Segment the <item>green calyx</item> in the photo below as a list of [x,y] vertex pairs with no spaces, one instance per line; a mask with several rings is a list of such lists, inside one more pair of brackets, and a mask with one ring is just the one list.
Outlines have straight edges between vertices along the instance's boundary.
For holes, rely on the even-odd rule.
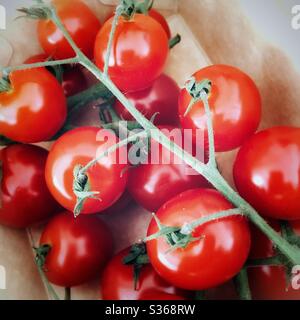
[[8,77],[4,77],[0,78],[0,93],[2,93],[7,92],[11,90],[11,84]]
[[75,167],[73,173],[74,177],[73,184],[73,191],[76,196],[77,199],[76,204],[74,208],[74,218],[78,217],[81,212],[83,208],[84,202],[88,199],[97,199],[97,194],[98,196],[99,192],[94,192],[90,190],[90,186],[88,181],[88,177],[86,173],[83,171],[84,167],[80,165],[76,166]]
[[38,267],[42,269],[44,267],[46,258],[51,249],[51,246],[46,244],[45,245],[41,245],[41,246],[36,248],[36,247],[33,248],[36,254],[35,259],[35,261]]
[[197,237],[193,237],[192,232],[194,231],[189,229],[188,232],[184,232],[184,228],[182,227],[174,227],[164,226],[160,221],[157,216],[153,213],[153,216],[156,222],[159,229],[160,230],[156,233],[144,239],[144,242],[150,241],[161,237],[165,237],[166,240],[170,247],[170,250],[167,251],[167,253],[171,251],[175,250],[179,248],[186,248],[190,243],[203,239],[203,236]]
[[123,264],[132,266],[133,268],[134,291],[138,289],[138,282],[141,271],[144,265],[150,264],[149,263],[149,259],[147,254],[146,247],[144,243],[139,243],[141,244],[136,244],[132,246],[129,253],[123,260]]
[[191,109],[196,102],[201,101],[208,97],[211,91],[212,83],[210,80],[206,79],[202,80],[201,82],[197,82],[195,78],[193,76],[186,84],[185,88],[188,91],[192,98],[190,103],[184,115],[185,116],[189,113]]
[[22,13],[25,15],[18,17],[20,18],[24,18],[22,17],[38,20],[47,20],[51,18],[52,16],[51,10],[49,6],[48,6],[42,2],[38,2],[37,5],[34,5],[28,8],[24,7],[17,9],[17,11]]
[[151,10],[152,6],[153,6],[154,0],[146,0],[142,1],[134,0],[122,0],[120,5],[121,7],[121,15],[126,19],[130,20],[133,16],[135,13],[148,14],[149,10]]

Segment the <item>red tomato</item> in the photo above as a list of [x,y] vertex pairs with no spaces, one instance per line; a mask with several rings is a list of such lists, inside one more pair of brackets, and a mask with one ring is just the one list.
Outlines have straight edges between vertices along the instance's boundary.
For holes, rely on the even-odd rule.
[[[209,97],[209,101],[212,117],[215,140],[215,147],[217,152],[228,151],[237,148],[249,137],[257,130],[261,117],[261,100],[259,92],[255,84],[250,77],[238,69],[234,67],[223,65],[213,65],[200,70],[193,75],[197,81],[208,79],[212,81],[212,88]],[[189,128],[194,130],[194,138],[196,143],[196,129],[201,130],[204,134],[206,148],[208,148],[207,126],[204,106],[202,101],[197,102],[186,116],[184,115],[192,98],[186,89],[182,89],[179,100],[179,110],[180,120],[183,128]]]
[[[171,31],[167,21],[166,21],[165,17],[156,10],[155,9],[151,9],[150,11],[149,9],[148,15],[154,19],[159,23],[160,23],[163,28],[165,31],[169,40],[171,37]],[[113,12],[106,18],[105,22],[114,16],[114,12]]]
[[10,74],[11,90],[0,93],[0,110],[1,114],[0,121],[0,133],[10,139],[24,143],[31,143],[49,140],[62,126],[66,118],[67,113],[66,100],[62,89],[55,77],[43,68],[20,71],[15,71]]
[[62,86],[64,90],[66,97],[69,97],[77,94],[83,91],[88,87],[86,79],[82,71],[79,66],[72,66],[74,67],[70,67],[66,68],[63,74],[63,79]]
[[[120,17],[117,26],[112,47],[109,66],[109,74],[112,80],[121,91],[128,92],[141,90],[151,86],[156,79],[162,74],[168,55],[169,50],[168,43],[168,39],[160,24],[150,17],[140,14],[135,14],[131,20],[127,20],[123,17]],[[113,19],[107,21],[99,32],[96,39],[94,53],[97,66],[103,71],[106,53]]]
[[[163,74],[156,80],[152,86],[144,90],[125,94],[126,98],[149,120],[156,114],[154,124],[159,125],[179,125],[179,120],[177,108],[179,92],[179,88],[175,81],[168,76]],[[121,118],[128,121],[134,120],[134,119],[124,106],[117,100],[114,107]]]
[[161,25],[165,31],[169,40],[171,37],[171,31],[167,21],[166,21],[165,17],[156,10],[155,9],[151,9],[148,13],[150,17],[151,17],[161,24]]
[[132,198],[127,190],[126,189],[120,198],[119,198],[117,202],[116,202],[110,207],[102,212],[104,214],[116,214],[122,212],[123,212],[134,202]]
[[99,275],[100,272],[112,254],[113,246],[112,237],[106,225],[96,216],[87,216],[81,215],[75,219],[70,213],[64,212],[53,218],[44,229],[40,241],[40,245],[49,245],[51,248],[46,257],[44,268],[46,275],[50,282],[63,287],[73,287],[84,283]]
[[161,278],[159,277],[150,264],[143,265],[139,275],[137,289],[134,289],[133,266],[124,264],[123,260],[129,253],[129,249],[127,248],[112,258],[112,260],[107,264],[102,276],[101,284],[102,300],[141,300],[143,296],[150,294],[151,296],[155,295],[158,299],[160,295],[180,295],[182,292],[166,282]]
[[[72,96],[81,92],[86,89],[87,89],[88,85],[87,86],[87,81],[80,67],[75,65],[75,66],[64,67],[63,76],[62,86],[64,90],[64,93],[66,97]],[[46,61],[50,58],[45,54],[38,54],[27,59],[24,63],[29,64]]]
[[246,142],[240,150],[235,161],[233,173],[236,186],[240,194],[261,214],[270,218],[286,220],[300,220],[300,129],[289,127],[275,127],[258,133]]
[[[287,271],[284,266],[269,266],[260,266],[248,268],[249,283],[253,299],[260,300],[300,300],[300,290],[296,290],[292,288],[291,282],[289,282],[286,271]],[[255,227],[253,225],[251,230],[252,244],[250,255],[250,259],[260,259],[269,258],[275,256],[276,252],[270,240],[259,230]],[[278,221],[274,220],[270,220],[269,223],[276,231],[280,232],[280,225]],[[294,221],[291,225],[297,235],[300,235],[299,221]]]
[[[54,0],[53,3],[56,9],[58,15],[67,30],[76,44],[83,52],[86,55],[91,59],[93,55],[93,46],[97,33],[101,27],[101,25],[91,9],[81,1],[75,0]],[[63,59],[75,57],[75,53],[61,32],[51,20],[40,20],[38,23],[38,33],[39,41],[46,54],[56,59]]]
[[[203,237],[191,243],[184,248],[175,249],[170,252],[170,246],[164,237],[153,240],[147,242],[147,251],[151,263],[160,276],[170,283],[180,288],[191,290],[203,290],[223,284],[236,275],[241,269],[247,259],[250,247],[250,234],[247,220],[241,216],[234,216],[213,221],[196,228],[192,234],[194,238]],[[225,210],[232,209],[232,205],[217,191],[208,189],[197,189],[187,191],[175,197],[158,210],[157,217],[164,226],[179,227],[205,216]],[[148,229],[148,236],[158,232],[158,226],[153,218]]]
[[288,283],[286,271],[284,267],[278,266],[265,266],[261,267],[254,267],[248,269],[248,274],[250,287],[252,294],[252,298],[256,300],[300,300],[300,290],[296,290],[292,288],[291,284]]
[[[49,154],[46,166],[46,181],[50,191],[58,202],[68,210],[73,211],[76,203],[76,197],[73,191],[73,170],[78,165],[84,166],[101,154],[118,141],[117,137],[113,133],[106,130],[93,127],[82,127],[69,131],[58,139],[53,146]],[[117,201],[121,196],[125,189],[127,181],[127,174],[125,171],[126,165],[116,163],[118,152],[114,152],[101,159],[86,172],[90,191],[100,192],[96,199],[87,199],[81,212],[86,214],[95,213],[105,210]],[[126,154],[127,149],[119,149]],[[103,138],[108,137],[108,142]]]
[[[265,234],[260,231],[255,225],[251,224],[250,223],[251,239],[251,248],[249,256],[250,259],[262,259],[272,257],[276,254],[274,247],[272,243]],[[280,233],[281,229],[280,224],[278,221],[269,219],[267,221],[272,228],[279,233]]]
[[48,152],[40,147],[29,145],[12,145],[0,150],[0,161],[2,169],[1,194],[0,223],[7,226],[17,228],[26,228],[41,222],[60,210],[59,207],[50,194],[47,188],[44,176],[45,166]]
[[[209,187],[209,184],[205,178],[198,174],[182,161],[172,154],[165,148],[160,145],[156,148],[151,148],[151,153],[149,154],[147,164],[141,164],[136,167],[129,170],[128,189],[133,198],[142,206],[151,212],[155,212],[166,202],[175,196],[187,190],[202,187]],[[169,130],[169,137],[171,137],[171,130],[176,129],[175,127],[167,126],[161,126],[158,128]],[[181,138],[181,145],[184,146],[184,137],[182,133]],[[151,159],[156,159],[156,154],[158,160],[155,164]],[[166,130],[164,134],[168,135]]]

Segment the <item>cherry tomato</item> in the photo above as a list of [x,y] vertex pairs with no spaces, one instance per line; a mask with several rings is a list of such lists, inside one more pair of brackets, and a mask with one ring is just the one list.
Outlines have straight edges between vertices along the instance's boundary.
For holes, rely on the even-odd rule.
[[[123,17],[119,18],[112,46],[109,65],[109,74],[112,80],[120,90],[125,92],[138,91],[150,87],[157,78],[162,74],[168,55],[169,50],[168,43],[168,39],[160,24],[151,17],[140,14],[135,14],[131,20],[127,20]],[[99,32],[96,39],[94,53],[97,66],[103,71],[108,44],[113,18],[107,21]]]
[[44,176],[45,165],[48,153],[47,151],[39,147],[31,145],[12,145],[0,150],[0,161],[2,169],[1,192],[0,223],[7,226],[17,228],[26,228],[41,222],[60,210],[59,205],[55,202],[47,188]]
[[[84,166],[119,141],[113,133],[106,130],[93,127],[82,127],[70,131],[63,135],[56,141],[51,150],[48,157],[46,167],[46,181],[50,191],[58,202],[68,210],[73,211],[76,203],[76,197],[73,191],[73,173],[74,169],[77,165]],[[93,166],[86,171],[90,191],[99,192],[95,199],[87,199],[84,203],[81,213],[87,214],[100,212],[106,209],[115,203],[121,196],[125,189],[127,181],[127,174],[125,171],[126,165],[117,163],[119,152],[114,152],[101,159]],[[119,149],[126,154],[127,149]],[[109,141],[104,141],[106,136]]]
[[263,266],[261,267],[254,267],[248,268],[248,273],[250,289],[252,294],[252,298],[256,300],[300,300],[300,290],[294,290],[288,280],[285,268],[282,266]]
[[[77,0],[54,0],[53,3],[56,9],[58,15],[67,30],[76,44],[83,52],[86,55],[91,59],[93,55],[93,46],[97,33],[102,26],[90,8],[81,1]],[[61,32],[51,20],[40,20],[38,23],[38,33],[39,41],[46,54],[56,59],[63,59],[75,57],[75,53]]]
[[240,150],[235,161],[233,173],[236,186],[240,194],[261,214],[270,218],[286,220],[300,220],[300,214],[300,129],[289,127],[275,127],[258,133],[246,142]]
[[112,258],[112,260],[107,264],[102,276],[101,284],[102,300],[141,300],[143,296],[150,294],[152,298],[154,296],[159,300],[159,296],[168,294],[169,295],[181,295],[182,291],[167,283],[161,278],[159,277],[150,264],[146,264],[141,267],[141,271],[138,278],[137,289],[134,288],[134,270],[132,265],[124,265],[123,260],[129,253],[129,247]]
[[[163,28],[165,31],[169,40],[171,37],[171,31],[167,21],[166,21],[165,17],[156,10],[155,9],[151,9],[150,11],[149,9],[148,15],[154,19],[159,23],[160,23]],[[113,12],[106,18],[105,22],[114,16],[114,12]]]
[[[292,288],[291,282],[288,281],[287,271],[284,266],[270,266],[266,265],[264,266],[257,266],[248,268],[249,283],[253,299],[260,300],[300,300],[300,291]],[[252,244],[250,254],[250,259],[262,259],[274,257],[276,253],[271,241],[258,229],[251,225],[251,230]],[[281,230],[279,221],[274,220],[268,220],[269,223],[279,234]],[[294,221],[290,224],[296,235],[300,235],[299,221]]]
[[[195,238],[200,238],[190,243],[184,248],[178,248],[170,251],[170,246],[164,237],[160,237],[156,239],[147,242],[147,250],[150,261],[156,271],[161,277],[170,283],[180,288],[190,290],[203,290],[223,284],[236,275],[241,269],[247,259],[250,247],[250,234],[247,220],[241,216],[233,216],[216,220],[196,228],[191,235]],[[232,209],[232,205],[218,191],[207,189],[196,189],[187,191],[173,198],[160,208],[156,214],[162,225],[173,227],[179,227],[203,217],[225,210]],[[159,229],[155,220],[153,218],[148,229],[148,236],[157,233]]]
[[[128,189],[135,201],[148,210],[152,212],[156,211],[166,202],[175,196],[187,190],[202,187],[208,187],[209,184],[205,178],[198,174],[182,161],[165,148],[160,145],[156,148],[151,147],[151,152],[148,157],[147,164],[141,164],[136,167],[129,170]],[[172,130],[177,128],[169,126],[159,126],[160,129],[164,130],[166,129],[170,131],[163,131],[171,137]],[[182,147],[184,143],[183,133],[180,138]],[[156,159],[156,156],[158,161],[155,162],[151,159]]]
[[88,88],[87,82],[83,73],[79,66],[73,66],[75,67],[70,67],[66,68],[63,74],[63,79],[62,86],[64,90],[66,97],[69,97],[77,94],[83,91]]
[[[168,76],[163,74],[156,80],[152,86],[144,90],[125,94],[126,98],[149,120],[155,115],[154,125],[179,125],[179,120],[177,108],[179,92],[179,88],[175,81]],[[115,104],[115,109],[121,118],[128,121],[134,120],[134,119],[123,105],[117,100]]]
[[[88,87],[86,78],[85,77],[80,67],[75,65],[76,66],[72,66],[64,67],[63,75],[62,88],[63,86],[65,96],[68,97],[75,95],[83,91]],[[50,58],[45,54],[38,54],[27,59],[24,63],[30,64],[34,63],[47,61]],[[51,68],[49,68],[50,73],[51,72]]]
[[55,77],[43,68],[11,72],[10,77],[11,89],[7,92],[0,93],[0,133],[10,139],[24,143],[31,143],[49,140],[62,126],[66,118],[67,113],[66,100],[62,89]]
[[[214,131],[216,151],[220,152],[234,149],[238,147],[257,130],[261,117],[261,100],[259,92],[255,84],[251,78],[237,68],[225,65],[213,65],[200,70],[193,75],[197,81],[208,79],[212,82],[212,88],[208,99],[210,106]],[[200,143],[196,141],[196,129],[203,131],[205,141],[205,147],[208,148],[208,143],[206,118],[204,106],[202,101],[197,102],[185,117],[185,113],[189,105],[192,98],[186,89],[182,89],[179,100],[179,114],[182,127],[186,129],[193,129],[195,142]]]
[[133,203],[134,203],[134,201],[127,190],[125,190],[121,197],[110,207],[102,212],[104,214],[113,214],[123,212]]
[[87,216],[81,215],[75,219],[69,212],[63,212],[52,219],[45,228],[41,236],[40,245],[50,245],[50,250],[46,257],[44,268],[46,275],[50,282],[63,287],[73,287],[84,283],[99,275],[104,266],[109,259],[112,253],[113,247],[112,237],[109,230],[103,222],[96,216]]

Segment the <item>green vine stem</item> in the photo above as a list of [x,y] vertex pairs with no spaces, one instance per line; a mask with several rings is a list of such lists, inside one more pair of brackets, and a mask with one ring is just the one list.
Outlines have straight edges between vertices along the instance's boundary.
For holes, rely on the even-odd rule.
[[181,37],[178,33],[177,35],[170,39],[169,42],[169,48],[172,49],[178,44],[181,42]]
[[17,71],[29,69],[43,67],[47,67],[59,65],[70,64],[75,64],[80,62],[78,58],[76,57],[72,58],[59,60],[50,60],[42,62],[27,64],[17,66],[13,66],[5,67],[6,68],[1,67],[1,72],[5,73],[3,74],[8,74],[14,71]]
[[65,290],[65,295],[64,300],[67,301],[71,300],[71,288],[70,287],[66,287]]
[[252,298],[250,289],[249,284],[248,277],[247,268],[244,267],[240,272],[235,278],[234,280],[237,290],[238,293],[241,300],[251,300]]
[[34,241],[31,229],[29,227],[28,232],[30,241],[33,251],[36,256],[35,257],[35,262],[40,276],[47,290],[50,297],[55,300],[60,300],[60,298],[48,280],[43,269],[44,261],[42,256],[39,256],[39,252],[40,252],[44,251],[43,256],[45,253],[45,251],[42,247],[38,248],[35,245],[35,241]]
[[[159,130],[153,130],[151,133],[151,138],[158,142],[177,156],[184,161],[200,174],[202,175],[233,204],[238,208],[273,242],[277,249],[281,251],[293,264],[300,264],[300,251],[298,247],[291,244],[275,232],[268,224],[257,212],[254,208],[247,203],[227,182],[222,176],[216,168],[209,167],[189,154],[187,152],[171,141]],[[76,58],[73,58],[90,71],[99,81],[103,83],[124,106],[140,125],[148,132],[156,127],[139,112],[134,106],[115,85],[115,84],[98,69],[96,65],[85,56],[76,45],[60,20],[56,13],[55,8],[50,6],[51,19],[62,32],[73,49],[76,53]],[[21,67],[23,68],[27,68],[31,65]]]

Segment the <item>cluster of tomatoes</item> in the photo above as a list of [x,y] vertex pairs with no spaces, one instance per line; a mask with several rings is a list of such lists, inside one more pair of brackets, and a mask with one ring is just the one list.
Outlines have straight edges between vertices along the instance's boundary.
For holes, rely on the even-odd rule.
[[[186,175],[188,167],[185,163],[163,162],[170,152],[161,146],[159,150],[159,164],[149,162],[128,169],[126,164],[115,163],[117,150],[100,159],[83,171],[82,169],[111,146],[98,138],[107,129],[96,127],[81,127],[66,132],[55,141],[49,152],[33,143],[51,140],[65,122],[68,113],[66,97],[79,93],[88,87],[79,66],[64,67],[61,82],[45,67],[12,72],[7,80],[7,90],[0,91],[0,134],[16,143],[0,150],[1,176],[1,195],[0,224],[16,228],[27,228],[50,219],[41,235],[38,258],[43,259],[43,269],[49,281],[59,286],[68,287],[79,285],[101,274],[101,291],[103,299],[121,300],[129,299],[140,300],[147,299],[177,300],[192,298],[191,292],[205,290],[211,299],[235,297],[231,281],[244,266],[248,258],[268,258],[277,254],[270,241],[242,216],[233,216],[211,221],[192,230],[190,242],[179,248],[172,248],[178,239],[162,236],[126,249],[112,258],[113,242],[111,233],[97,214],[123,210],[129,195],[141,206],[156,214],[148,227],[147,236],[157,233],[162,226],[179,227],[203,217],[233,208],[232,204],[200,174]],[[211,110],[216,152],[225,152],[241,147],[236,158],[233,171],[236,188],[243,197],[280,232],[279,220],[288,220],[292,229],[300,235],[300,128],[276,127],[256,133],[261,119],[261,99],[256,85],[248,75],[234,67],[222,65],[214,65],[198,71],[193,76],[199,82],[208,78],[212,84],[208,97]],[[192,97],[187,89],[180,90],[174,80],[163,73],[169,50],[170,30],[166,21],[157,11],[151,8],[148,14],[136,13],[130,17],[120,16],[117,24],[109,60],[108,76],[146,118],[151,119],[161,129],[192,129],[193,143],[197,143],[197,131],[203,132],[205,152],[208,148],[207,115],[202,101],[196,102],[187,114]],[[102,26],[92,11],[81,1],[55,1],[53,3],[62,22],[77,45],[87,57],[94,60],[100,70],[104,69],[108,44],[114,17],[109,17]],[[287,285],[285,266],[261,266],[248,269],[250,287],[254,298],[265,299],[300,298],[300,292]],[[30,58],[26,63],[73,58],[75,53],[61,32],[51,20],[43,18],[38,23],[38,37],[45,54]],[[113,106],[121,119],[134,120],[122,104],[117,101]],[[80,215],[75,219],[72,212],[78,203],[78,188],[81,194],[94,193],[80,204]]]

